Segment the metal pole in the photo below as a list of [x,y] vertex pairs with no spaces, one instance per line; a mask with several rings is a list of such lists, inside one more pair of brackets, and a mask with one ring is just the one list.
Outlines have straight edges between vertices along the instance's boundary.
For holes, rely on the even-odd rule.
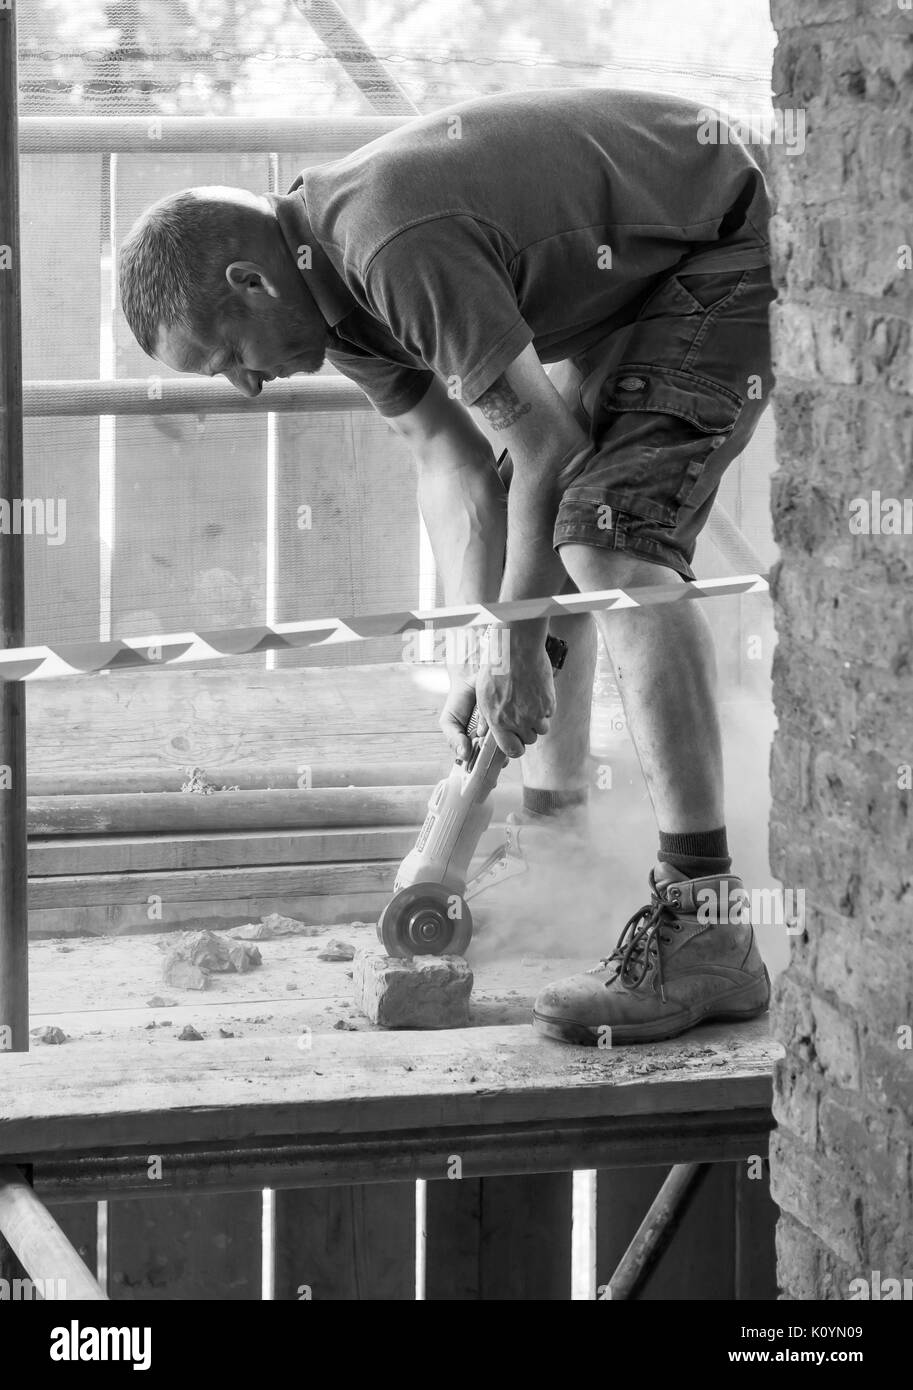
[[[0,691],[0,1050],[28,1051],[27,869],[25,733],[25,690],[22,683],[4,683]],[[0,7],[0,498],[11,506],[23,497],[22,400],[16,53],[15,9]],[[21,532],[0,535],[0,648],[18,647],[24,642],[24,541]]]
[[[4,683],[0,689],[0,1051],[28,1051],[27,867],[25,744],[25,689],[23,683]],[[23,496],[21,336],[18,191],[16,35],[14,10],[0,5],[0,499],[10,503]],[[21,533],[0,535],[0,647],[16,647],[24,637],[24,547]],[[0,1233],[0,1278],[15,1279],[23,1272],[15,1255]]]
[[19,154],[78,153],[231,153],[316,153],[335,156],[345,155],[406,123],[404,114],[304,118],[294,117],[239,117],[103,116],[25,117],[20,121]]
[[268,384],[257,398],[248,399],[225,381],[196,377],[176,379],[160,377],[42,381],[24,383],[24,417],[37,418],[112,415],[136,415],[146,417],[165,415],[254,414],[272,412],[319,412],[371,410],[370,402],[360,389],[343,376],[319,374],[315,376],[283,380]]
[[647,1278],[671,1240],[710,1166],[706,1163],[689,1162],[674,1164],[610,1281],[612,1301],[631,1300],[640,1292]]
[[107,1299],[105,1294],[55,1220],[16,1167],[0,1166],[0,1231],[20,1261],[29,1278],[43,1290],[48,1284],[52,1286],[51,1297],[73,1301],[97,1301]]
[[379,59],[375,56],[366,42],[334,0],[294,0],[295,6],[308,21],[314,31],[367,98],[373,109],[393,114],[415,115],[419,113],[405,91]]

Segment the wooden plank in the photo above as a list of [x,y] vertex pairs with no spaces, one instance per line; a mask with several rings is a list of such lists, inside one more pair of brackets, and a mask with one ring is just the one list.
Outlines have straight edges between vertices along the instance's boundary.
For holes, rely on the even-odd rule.
[[760,1176],[754,1176],[759,1167],[757,1154],[753,1160],[735,1164],[735,1299],[775,1301],[778,1295],[775,1238],[779,1209],[771,1197],[769,1167],[765,1160]]
[[[112,565],[112,632],[123,633],[241,625],[266,619],[267,418],[263,417],[173,416],[116,419],[116,519]],[[118,244],[143,209],[165,194],[195,185],[232,185],[263,193],[269,188],[267,156],[119,154],[113,162],[114,237]],[[115,315],[117,376],[149,378],[153,392],[156,379],[178,375],[159,362],[152,363],[137,346],[121,313]],[[263,667],[262,655],[235,659],[234,668]]]
[[[637,1295],[638,1301],[677,1300],[730,1300],[734,1297],[735,1277],[734,1191],[735,1187],[734,1163],[716,1163],[698,1189],[669,1246]],[[607,1285],[670,1169],[657,1167],[616,1169],[599,1173],[597,1181],[597,1289]]]
[[[204,769],[207,778],[213,785],[241,790],[305,788],[309,783],[312,788],[399,785],[432,785],[448,770],[449,758],[443,744],[439,760],[419,763],[403,763],[396,761],[358,765],[322,765],[310,769],[309,779],[304,777],[299,766],[278,765],[211,767]],[[52,776],[28,773],[28,794],[36,796],[117,794],[180,791],[188,779],[188,768],[175,769],[125,769],[114,772],[71,771]]]
[[426,1237],[426,1299],[456,1301],[477,1300],[532,1301],[569,1299],[571,1290],[572,1176],[570,1172],[428,1182],[427,1188]]
[[[400,861],[415,844],[417,830],[413,827],[364,827],[356,829],[327,829],[296,831],[249,831],[239,834],[211,832],[176,836],[134,837],[75,837],[63,839],[33,839],[29,846],[29,872],[34,877],[81,874],[163,871],[289,864],[304,865],[316,863],[379,860]],[[503,831],[488,830],[480,843],[479,853],[487,853],[503,839]]]
[[398,1301],[415,1300],[415,1185],[410,1182],[276,1191],[275,1196],[275,1296],[276,1300]]
[[33,835],[170,833],[192,831],[226,831],[391,825],[412,826],[423,823],[432,787],[391,787],[377,788],[343,788],[225,792],[208,795],[169,793],[30,798],[28,805],[28,832]]
[[192,1043],[171,1042],[117,1047],[86,1041],[77,1048],[43,1048],[4,1059],[0,1154],[83,1152],[129,1144],[231,1141],[245,1134],[332,1134],[338,1137],[445,1126],[532,1122],[542,1125],[579,1120],[674,1116],[678,1126],[689,1113],[717,1114],[729,1127],[733,1112],[748,1107],[769,1118],[772,1064],[783,1051],[767,1037],[764,1019],[736,1026],[720,1025],[701,1028],[699,1044],[689,1039],[650,1045],[651,1070],[644,1074],[644,1048],[601,1050],[553,1046],[525,1026],[436,1031],[432,1033],[326,1033],[304,1054],[291,1037],[265,1059],[262,1040],[242,1038]]
[[364,863],[344,864],[257,866],[238,870],[224,869],[182,871],[166,874],[103,874],[32,879],[29,884],[29,897],[35,908],[75,907],[119,903],[136,903],[155,911],[146,920],[156,924],[159,905],[170,897],[183,902],[215,902],[223,895],[228,899],[304,896],[311,892],[327,896],[340,892],[391,891],[397,865],[396,860]]
[[156,910],[162,916],[151,918],[147,902],[33,909],[29,913],[29,940],[114,937],[135,933],[226,928],[260,920],[264,916],[276,912],[310,924],[330,924],[357,921],[375,921],[390,896],[389,883],[382,888],[326,894],[285,894],[281,896],[182,902],[166,898]]
[[[158,1030],[173,1026],[178,1034],[188,1021],[209,1036],[221,1025],[248,1036],[254,1024],[262,1036],[299,1035],[304,1024],[318,1031],[329,1031],[343,1014],[352,1027],[372,1028],[355,1006],[351,985],[352,963],[319,959],[328,939],[343,940],[355,950],[378,948],[374,922],[351,922],[302,928],[290,935],[261,941],[262,967],[248,973],[219,975],[205,992],[177,989],[163,983],[163,962],[174,941],[167,931],[131,937],[32,942],[31,1023],[61,1026],[72,1041],[110,1039],[126,1031],[147,1042],[173,1036]],[[488,952],[473,962],[474,984],[470,1023],[474,1028],[528,1023],[534,997],[541,987],[542,971],[539,962]],[[566,975],[580,968],[580,959],[559,958],[552,963],[556,974]],[[154,998],[165,998],[163,1006],[148,1003]]]
[[28,758],[33,774],[66,776],[76,767],[98,771],[144,767],[178,772],[191,765],[206,767],[280,762],[303,770],[333,763],[372,764],[385,757],[406,762],[438,761],[444,744],[438,726],[440,695],[419,682],[419,673],[405,665],[239,673],[234,663],[217,669],[132,671],[35,683],[29,687],[30,707]]
[[[22,245],[23,373],[26,379],[87,379],[99,377],[103,179],[102,155],[27,155],[20,160]],[[77,420],[32,420],[25,423],[25,497],[55,500],[58,520],[65,501],[65,543],[52,542],[48,533],[26,537],[26,641],[31,644],[99,637],[99,420],[91,418]],[[66,227],[62,227],[60,208],[66,207]]]
[[[111,1202],[108,1213],[109,1296],[116,1300],[200,1300],[239,1301],[260,1299],[262,1283],[261,1256],[261,1193],[245,1193],[183,1196],[175,1194]],[[150,1171],[155,1171],[152,1160],[156,1155],[149,1155]]]

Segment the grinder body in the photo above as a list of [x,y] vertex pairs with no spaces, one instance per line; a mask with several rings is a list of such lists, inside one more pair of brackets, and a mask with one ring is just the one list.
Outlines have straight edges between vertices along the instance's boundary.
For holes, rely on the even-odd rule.
[[437,882],[454,893],[462,894],[466,886],[469,864],[492,816],[492,807],[488,798],[509,758],[498,747],[489,731],[483,739],[475,742],[470,759],[464,763],[458,760],[448,776],[438,783],[428,803],[428,812],[415,846],[404,859],[396,875],[394,892],[417,883]]

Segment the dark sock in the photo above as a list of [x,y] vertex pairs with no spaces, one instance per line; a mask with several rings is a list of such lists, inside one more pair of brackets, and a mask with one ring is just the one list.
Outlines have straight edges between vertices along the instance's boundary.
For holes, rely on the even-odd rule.
[[524,810],[533,814],[548,816],[555,816],[572,808],[581,807],[587,803],[589,788],[585,786],[578,789],[557,791],[524,787],[522,804]]
[[726,827],[704,832],[673,833],[659,832],[659,862],[667,864],[693,879],[728,872],[732,862],[729,856]]

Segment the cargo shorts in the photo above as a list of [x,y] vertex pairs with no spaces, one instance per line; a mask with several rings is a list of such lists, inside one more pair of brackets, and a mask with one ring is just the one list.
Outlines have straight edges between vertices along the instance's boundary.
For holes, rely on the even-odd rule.
[[773,390],[767,309],[776,296],[767,268],[671,274],[651,293],[633,322],[616,330],[574,362],[580,375],[578,417],[587,422],[594,451],[564,486],[554,529],[554,548],[573,543],[609,548],[669,567],[689,581],[695,577],[691,566],[698,536],[706,522],[726,469],[747,446]]

